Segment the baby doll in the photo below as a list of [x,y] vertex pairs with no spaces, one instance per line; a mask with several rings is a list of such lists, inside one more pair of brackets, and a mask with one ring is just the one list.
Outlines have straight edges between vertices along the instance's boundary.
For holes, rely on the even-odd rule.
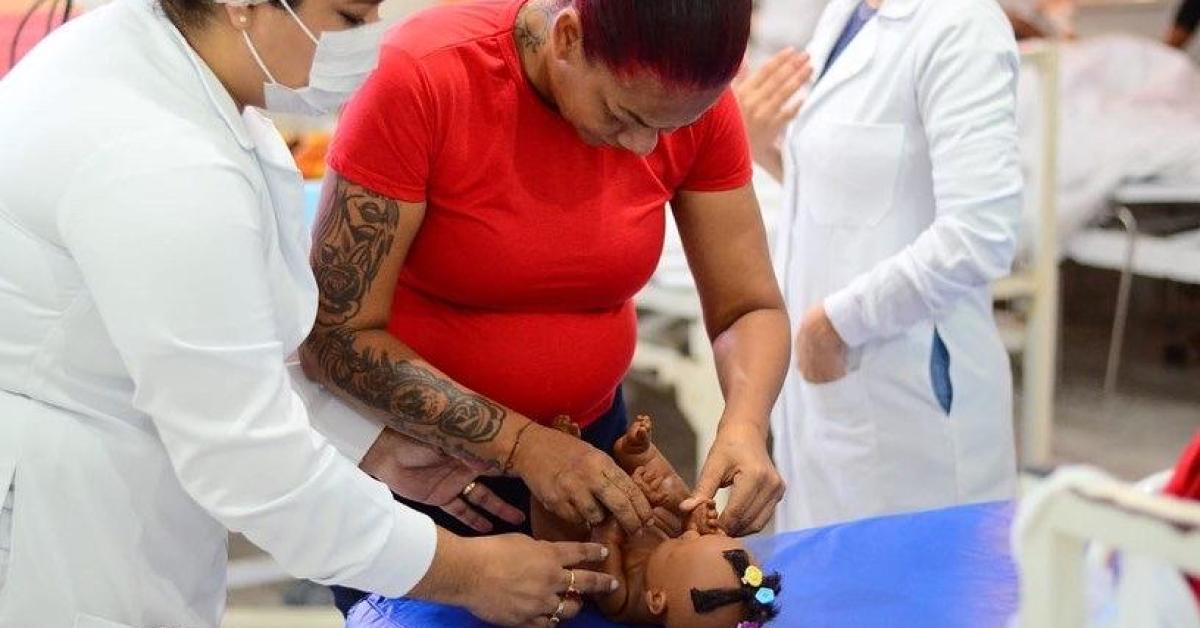
[[[571,526],[535,503],[530,517],[535,537],[548,540],[589,540],[607,545],[611,553],[597,569],[616,577],[622,585],[613,593],[593,599],[605,617],[623,623],[664,625],[670,628],[752,628],[764,624],[776,615],[775,597],[781,591],[779,574],[765,575],[740,540],[727,536],[718,524],[716,506],[710,499],[685,516],[678,505],[690,495],[686,484],[652,442],[652,423],[648,417],[638,416],[614,447],[614,458],[642,490],[654,510],[654,524],[628,536],[612,517],[592,530]],[[562,417],[554,427],[578,436],[579,428]]]

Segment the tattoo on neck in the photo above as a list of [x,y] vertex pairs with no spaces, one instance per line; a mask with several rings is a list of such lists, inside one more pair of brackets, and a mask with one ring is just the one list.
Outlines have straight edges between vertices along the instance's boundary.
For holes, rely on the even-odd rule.
[[340,179],[335,189],[331,207],[318,223],[312,259],[320,293],[320,307],[316,324],[307,345],[331,383],[369,407],[385,414],[389,426],[407,435],[438,446],[464,459],[486,466],[496,466],[496,461],[484,461],[463,448],[464,443],[482,443],[494,440],[500,432],[506,413],[503,408],[487,399],[464,390],[450,380],[410,359],[396,359],[364,342],[356,342],[356,332],[344,325],[362,311],[363,300],[395,239],[399,225],[400,207],[396,201]]
[[544,0],[531,0],[519,11],[514,31],[514,36],[520,49],[532,53],[537,53],[546,42],[548,38],[553,15],[550,3]]

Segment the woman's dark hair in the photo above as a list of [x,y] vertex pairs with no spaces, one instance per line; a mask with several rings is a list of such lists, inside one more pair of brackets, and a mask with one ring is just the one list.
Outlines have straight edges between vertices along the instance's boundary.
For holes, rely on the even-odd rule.
[[[772,599],[781,592],[781,577],[777,572],[763,577],[761,585],[753,586],[743,582],[738,589],[691,589],[691,596],[695,612],[702,614],[712,612],[722,607],[734,604],[746,604],[743,620],[763,624],[775,618],[780,610],[774,602],[762,603],[757,596],[760,589],[769,589],[773,594]],[[721,553],[731,565],[737,578],[741,581],[750,565],[748,554],[743,550],[728,550]]]
[[[181,31],[185,32],[202,27],[213,17],[219,4],[213,0],[158,0],[168,19]],[[290,7],[297,10],[304,0],[289,0]],[[270,0],[271,5],[282,10],[283,6],[279,0]]]
[[668,86],[706,89],[720,86],[732,80],[742,63],[750,32],[752,0],[561,0],[563,6],[573,6],[579,14],[582,25],[584,51],[589,60],[601,62],[618,74],[648,70]]
[[159,0],[160,5],[168,19],[181,31],[186,32],[193,29],[201,27],[214,15],[217,4],[211,0]]

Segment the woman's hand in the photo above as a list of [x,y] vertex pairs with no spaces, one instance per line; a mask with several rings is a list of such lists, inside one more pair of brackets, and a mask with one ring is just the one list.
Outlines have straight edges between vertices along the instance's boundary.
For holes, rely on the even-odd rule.
[[493,524],[479,512],[489,513],[504,521],[517,525],[522,524],[526,517],[520,510],[507,503],[482,484],[475,484],[466,496],[462,491],[481,474],[481,470],[473,468],[463,461],[433,447],[389,429],[385,429],[366,454],[360,466],[363,471],[383,482],[396,494],[411,500],[439,507],[476,531],[484,533],[493,530]]
[[578,566],[600,563],[610,552],[605,546],[593,543],[554,543],[534,540],[526,535],[512,534],[472,538],[461,538],[439,529],[438,548],[433,565],[425,577],[408,595],[414,597],[461,606],[483,621],[503,626],[548,627],[554,614],[564,621],[578,615],[582,605],[581,595],[608,595],[620,586],[614,577]]
[[733,83],[732,88],[745,122],[754,160],[780,180],[782,176],[782,165],[778,144],[779,138],[787,124],[794,118],[803,103],[792,98],[812,77],[812,69],[808,55],[789,48],[776,54],[757,71],[741,74]]
[[741,536],[761,531],[773,516],[775,506],[782,498],[785,488],[783,481],[773,464],[767,450],[765,434],[757,427],[758,423],[730,421],[723,419],[721,428],[703,466],[693,496],[681,504],[681,510],[689,512],[711,500],[720,488],[731,487],[730,501],[719,519],[720,527],[732,536]]
[[809,310],[802,321],[795,340],[795,352],[798,370],[808,383],[819,384],[834,382],[844,377],[847,372],[847,347],[829,319],[822,305],[817,305]]
[[611,457],[585,442],[561,432],[538,425],[531,425],[515,446],[511,460],[512,470],[524,480],[534,497],[540,500],[548,510],[569,523],[596,527],[611,513],[625,530],[631,534],[652,520],[651,508],[646,498],[631,479]]

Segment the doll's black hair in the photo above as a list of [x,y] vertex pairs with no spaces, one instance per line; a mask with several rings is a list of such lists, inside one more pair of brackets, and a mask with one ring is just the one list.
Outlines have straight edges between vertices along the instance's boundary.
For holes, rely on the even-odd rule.
[[765,575],[760,586],[753,586],[741,581],[750,563],[748,554],[743,550],[728,550],[721,553],[730,564],[741,585],[739,588],[720,589],[690,590],[694,609],[698,613],[703,614],[712,612],[719,608],[734,604],[745,604],[747,609],[742,620],[763,624],[775,618],[780,610],[775,602],[767,604],[760,602],[757,597],[758,591],[763,588],[770,589],[777,597],[781,590],[781,576],[777,573]]

